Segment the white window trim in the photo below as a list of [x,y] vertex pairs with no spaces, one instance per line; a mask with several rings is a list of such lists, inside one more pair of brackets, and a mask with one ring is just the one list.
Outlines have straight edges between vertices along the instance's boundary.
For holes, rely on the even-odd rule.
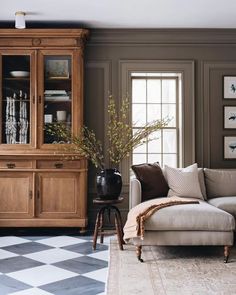
[[[190,60],[121,60],[119,63],[119,77],[120,81],[119,98],[123,97],[128,94],[131,100],[131,74],[134,72],[144,72],[148,73],[155,72],[169,72],[173,73],[174,72],[181,73],[182,77],[182,126],[183,130],[182,143],[182,163],[180,163],[180,167],[189,165],[195,162],[195,115],[194,82],[194,61]],[[129,184],[130,172],[131,158],[123,160],[120,167],[124,184]]]
[[[165,80],[175,80],[176,82],[176,102],[174,103],[175,107],[176,113],[175,127],[168,126],[164,127],[163,128],[163,129],[168,130],[175,130],[176,134],[176,152],[174,153],[177,156],[176,163],[178,167],[180,162],[181,164],[182,162],[182,146],[181,148],[182,141],[180,140],[182,135],[182,129],[179,120],[181,117],[179,113],[180,105],[182,98],[182,93],[180,93],[179,89],[181,85],[182,81],[181,73],[175,73],[174,72],[172,76],[164,75],[167,73],[161,73],[160,72],[161,76],[150,76],[144,75],[150,73],[145,73],[139,76],[133,75],[137,73],[132,73],[131,76],[131,83],[133,80],[144,79],[146,80],[151,79],[159,79],[160,81]],[[163,155],[167,153],[163,153],[163,139],[161,142],[161,153],[157,153],[161,155],[161,163],[163,163]],[[133,93],[131,93],[131,103],[133,106],[134,102],[132,100]],[[147,159],[149,153],[147,147],[147,150],[145,154]],[[147,105],[152,104],[154,103],[148,103],[146,99],[145,104]],[[163,103],[161,98],[161,102],[157,103],[161,106]],[[131,121],[132,128],[135,129],[135,127]],[[133,118],[133,114],[131,114],[131,118]],[[139,127],[137,128],[141,128],[143,127]],[[152,153],[150,154],[154,154],[156,153]]]

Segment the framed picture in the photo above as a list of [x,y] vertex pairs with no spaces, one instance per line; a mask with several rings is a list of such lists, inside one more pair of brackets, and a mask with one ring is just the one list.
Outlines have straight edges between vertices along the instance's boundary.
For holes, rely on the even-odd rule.
[[236,136],[224,136],[224,159],[236,159]]
[[236,106],[224,106],[224,128],[227,129],[236,129]]
[[223,79],[223,90],[224,94],[223,95],[224,99],[236,99],[236,76],[224,76]]
[[57,79],[55,78],[62,79],[68,79],[69,77],[69,60],[55,59],[49,59],[47,60],[46,61],[46,77],[48,78]]

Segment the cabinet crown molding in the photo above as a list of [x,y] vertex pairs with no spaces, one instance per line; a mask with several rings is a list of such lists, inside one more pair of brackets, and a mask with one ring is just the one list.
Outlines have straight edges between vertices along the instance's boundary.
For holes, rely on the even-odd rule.
[[83,49],[86,41],[89,35],[89,31],[85,29],[26,29],[22,30],[14,29],[0,29],[0,47],[9,47],[7,48],[15,47],[13,48],[20,47],[29,47],[33,46],[35,48],[53,47],[58,48],[64,47],[71,48],[81,47]]
[[34,38],[37,34],[37,37],[51,37],[55,38],[55,36],[68,38],[69,37],[81,38],[86,39],[89,35],[89,31],[86,29],[26,29],[22,30],[14,29],[0,29],[0,38],[2,37],[15,38],[20,37],[18,38],[25,37],[29,37]]

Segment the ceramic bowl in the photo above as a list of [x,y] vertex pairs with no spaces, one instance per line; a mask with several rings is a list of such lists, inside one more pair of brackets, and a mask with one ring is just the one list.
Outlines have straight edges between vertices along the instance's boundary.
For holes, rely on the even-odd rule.
[[20,78],[29,77],[29,74],[31,74],[27,71],[11,71],[10,74],[12,77],[16,77]]

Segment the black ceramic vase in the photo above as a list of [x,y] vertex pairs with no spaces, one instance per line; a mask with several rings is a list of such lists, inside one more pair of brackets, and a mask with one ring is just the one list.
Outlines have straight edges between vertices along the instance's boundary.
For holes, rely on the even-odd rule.
[[120,172],[116,169],[102,169],[97,175],[96,179],[97,191],[98,197],[101,199],[108,199],[106,200],[113,199],[117,199],[120,195],[122,187],[122,180]]

